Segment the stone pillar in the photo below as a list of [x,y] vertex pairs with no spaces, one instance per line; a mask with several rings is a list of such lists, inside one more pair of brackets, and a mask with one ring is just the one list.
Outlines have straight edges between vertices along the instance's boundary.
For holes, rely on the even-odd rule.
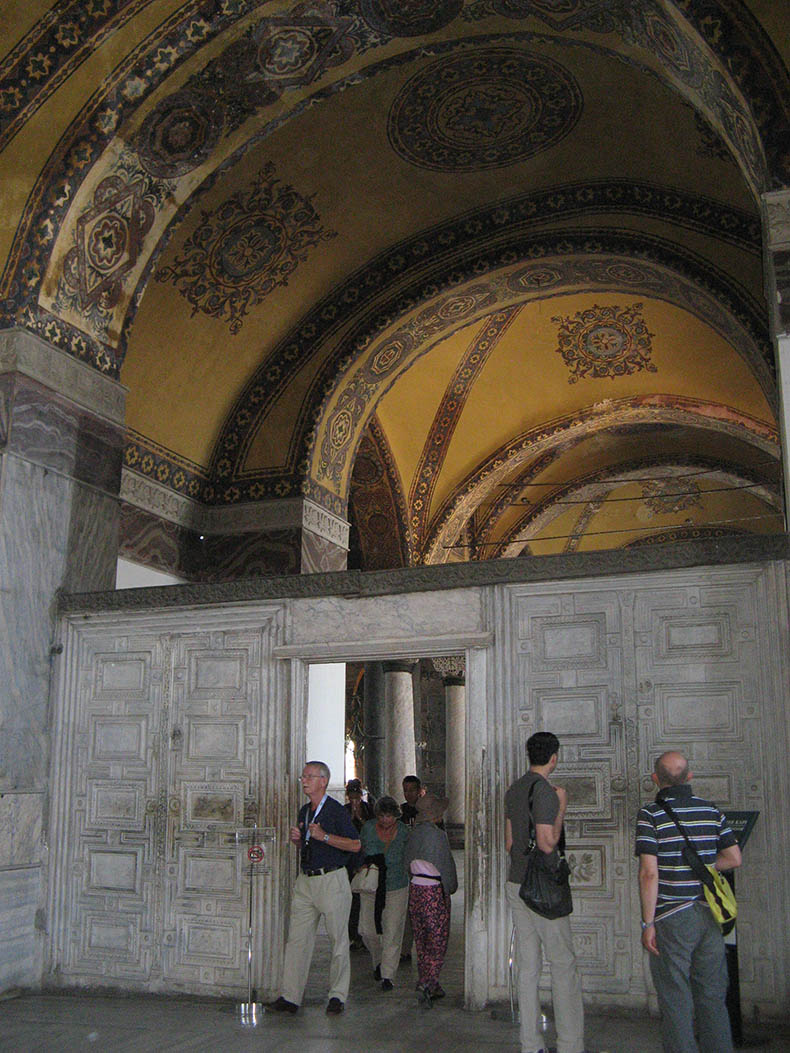
[[0,332],[0,684],[0,910],[0,989],[40,984],[43,958],[42,935],[46,927],[46,799],[49,756],[49,705],[57,591],[86,591],[114,589],[118,544],[118,504],[124,436],[125,388],[25,330],[14,329]]
[[790,521],[790,190],[787,189],[763,195],[764,208],[766,293],[771,313],[771,328],[776,344],[775,354],[779,397],[779,415],[784,475],[785,529]]
[[416,774],[416,753],[415,740],[413,674],[414,662],[385,662],[384,666],[385,700],[385,792],[401,800],[402,780],[407,774]]
[[363,711],[364,733],[364,782],[375,799],[386,793],[385,769],[384,672],[382,662],[365,662]]
[[465,721],[466,717],[465,700],[465,661],[461,656],[434,659],[434,667],[442,674],[445,693],[446,720],[445,747],[445,784],[449,805],[445,824],[454,847],[462,847],[465,821],[465,791],[466,787],[465,768],[466,755],[465,738]]

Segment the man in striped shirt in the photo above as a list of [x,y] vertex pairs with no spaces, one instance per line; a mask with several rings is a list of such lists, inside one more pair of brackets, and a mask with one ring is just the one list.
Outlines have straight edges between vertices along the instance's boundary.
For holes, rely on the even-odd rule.
[[[732,1053],[733,1047],[725,999],[728,983],[725,951],[721,931],[705,901],[702,885],[685,862],[682,854],[686,843],[680,830],[663,806],[664,801],[672,809],[702,861],[721,870],[731,870],[741,865],[741,855],[735,836],[717,806],[693,795],[689,765],[682,752],[668,751],[656,760],[652,777],[659,790],[654,803],[643,806],[638,815],[635,853],[639,859],[639,880],[642,917],[642,944],[650,954],[650,966],[659,1001],[664,1053]],[[698,1028],[699,1047],[694,1036],[694,1016]]]

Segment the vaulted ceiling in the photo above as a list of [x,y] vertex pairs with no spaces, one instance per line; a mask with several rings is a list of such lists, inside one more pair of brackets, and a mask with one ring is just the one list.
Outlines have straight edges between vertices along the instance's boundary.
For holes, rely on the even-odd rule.
[[22,325],[128,387],[126,469],[206,507],[256,504],[303,496],[353,524],[351,562],[368,568],[669,543],[680,538],[783,530],[777,389],[766,301],[760,195],[790,185],[790,5],[784,0],[332,0],[257,3],[252,0],[7,0],[0,11],[0,246],[3,325]]

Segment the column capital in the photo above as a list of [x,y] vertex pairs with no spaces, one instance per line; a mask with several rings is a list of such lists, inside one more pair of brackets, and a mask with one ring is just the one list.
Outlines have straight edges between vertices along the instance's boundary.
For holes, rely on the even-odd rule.
[[444,686],[465,685],[465,657],[461,655],[456,656],[443,656],[432,659],[435,670],[442,675]]
[[383,663],[384,674],[395,672],[412,673],[416,664],[416,661],[387,661]]
[[762,198],[763,203],[766,249],[766,285],[774,332],[780,334],[790,332],[790,188],[764,194]]
[[96,417],[118,426],[123,426],[125,419],[127,388],[118,381],[103,374],[25,329],[15,328],[0,331],[0,374],[21,374]]
[[768,248],[772,251],[783,248],[790,249],[790,187],[779,191],[766,193],[762,195],[765,211],[765,225]]

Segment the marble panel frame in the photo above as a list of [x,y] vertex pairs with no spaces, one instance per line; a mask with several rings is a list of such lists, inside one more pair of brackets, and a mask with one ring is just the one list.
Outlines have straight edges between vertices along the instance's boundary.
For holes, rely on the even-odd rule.
[[[466,860],[466,1005],[480,1009],[490,999],[506,997],[505,976],[509,922],[500,889],[504,866],[501,789],[524,768],[517,737],[518,710],[514,702],[521,642],[516,630],[520,597],[583,597],[589,605],[608,595],[623,615],[622,639],[606,639],[606,648],[642,647],[634,643],[633,614],[639,597],[671,584],[690,593],[702,585],[724,583],[732,590],[751,590],[752,604],[763,620],[755,645],[764,657],[754,672],[765,700],[760,713],[764,749],[779,750],[789,734],[780,705],[788,678],[788,563],[766,563],[696,568],[581,580],[488,582],[489,587],[429,590],[430,575],[420,578],[423,590],[397,590],[391,595],[352,590],[362,579],[349,575],[350,591],[341,596],[324,581],[307,582],[314,592],[283,598],[283,632],[271,653],[278,663],[279,740],[284,752],[278,776],[290,787],[281,797],[277,830],[283,833],[300,798],[292,776],[303,762],[307,667],[313,661],[380,660],[467,653],[467,841],[482,846]],[[617,717],[618,739],[609,746],[627,757],[630,783],[613,794],[611,762],[602,758],[601,744],[573,744],[563,765],[574,777],[592,779],[589,807],[571,819],[590,836],[598,812],[610,832],[612,809],[630,817],[643,792],[640,781],[655,750],[655,740],[639,738],[637,676],[632,657],[622,670],[622,712]],[[646,1005],[650,997],[644,977],[627,964],[640,961],[637,884],[631,878],[615,880],[615,898],[604,898],[599,913],[593,901],[583,901],[572,923],[591,939],[610,938],[611,969],[591,973],[588,992],[599,1005]],[[108,633],[128,632],[130,622],[202,630],[212,617],[221,626],[228,617],[252,615],[261,599],[247,595],[213,607],[172,609],[174,599],[191,593],[167,589],[171,610],[140,609],[130,614],[121,602],[114,612],[71,614],[65,625],[102,624]],[[765,817],[767,838],[754,842],[752,866],[765,867],[765,845],[770,845],[780,873],[790,851],[783,833],[790,790],[768,763],[759,774],[777,807]],[[764,1004],[778,1004],[776,993],[787,987],[790,953],[756,916],[748,916],[756,945],[771,944],[771,985],[765,984]],[[779,888],[765,890],[773,918],[788,918],[790,909]],[[722,778],[712,752],[709,764],[702,765],[700,785],[707,790],[706,778]],[[287,901],[287,880],[279,889],[277,922]],[[617,868],[633,864],[619,853],[613,861]]]

